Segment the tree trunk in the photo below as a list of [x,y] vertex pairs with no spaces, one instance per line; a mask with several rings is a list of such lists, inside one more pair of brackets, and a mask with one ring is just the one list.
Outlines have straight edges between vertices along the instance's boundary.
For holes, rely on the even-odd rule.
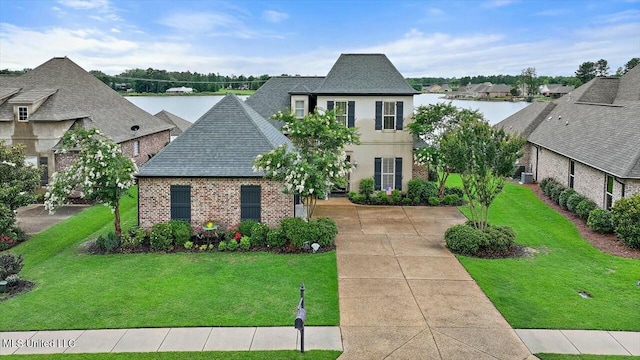
[[310,196],[308,196],[304,198],[305,205],[307,209],[306,216],[307,214],[307,221],[310,221],[312,216],[315,209],[317,197],[314,195]]
[[114,223],[115,233],[118,238],[122,237],[121,236],[120,214],[119,211],[119,202],[116,202],[116,203],[114,211]]

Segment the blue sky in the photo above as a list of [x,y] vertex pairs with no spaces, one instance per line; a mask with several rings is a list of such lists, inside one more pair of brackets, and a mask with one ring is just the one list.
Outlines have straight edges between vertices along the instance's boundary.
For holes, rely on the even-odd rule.
[[612,72],[633,57],[640,57],[640,0],[598,1],[530,1],[526,0],[406,1],[161,1],[71,0],[45,1],[31,0],[0,0],[0,68],[19,69],[36,66],[55,56],[67,56],[87,70],[99,69],[109,74],[116,74],[130,68],[153,68],[241,75],[282,74],[325,75],[340,53],[384,52],[406,77],[518,74],[523,68],[534,66],[539,75],[572,75],[582,62],[607,58]]

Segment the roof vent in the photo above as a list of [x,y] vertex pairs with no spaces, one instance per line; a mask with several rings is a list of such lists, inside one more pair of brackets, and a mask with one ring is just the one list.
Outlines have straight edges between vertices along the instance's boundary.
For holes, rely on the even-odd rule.
[[140,128],[140,126],[138,125],[134,125],[130,127],[131,131],[135,131],[134,132],[139,130]]

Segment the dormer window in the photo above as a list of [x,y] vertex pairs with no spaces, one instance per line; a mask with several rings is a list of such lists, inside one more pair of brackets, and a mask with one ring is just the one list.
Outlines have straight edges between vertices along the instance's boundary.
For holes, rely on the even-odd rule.
[[24,106],[19,106],[18,109],[18,121],[22,121],[24,122],[28,121],[28,107]]
[[304,118],[304,112],[305,114],[304,107],[304,103],[306,103],[302,100],[296,100],[295,103],[295,114],[296,118],[300,119]]

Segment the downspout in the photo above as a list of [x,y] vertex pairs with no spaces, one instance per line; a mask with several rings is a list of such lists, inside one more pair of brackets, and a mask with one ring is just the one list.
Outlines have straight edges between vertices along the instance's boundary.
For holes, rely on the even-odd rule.
[[536,150],[536,161],[535,178],[536,182],[538,182],[538,177],[539,159],[539,150],[538,146],[535,146]]

